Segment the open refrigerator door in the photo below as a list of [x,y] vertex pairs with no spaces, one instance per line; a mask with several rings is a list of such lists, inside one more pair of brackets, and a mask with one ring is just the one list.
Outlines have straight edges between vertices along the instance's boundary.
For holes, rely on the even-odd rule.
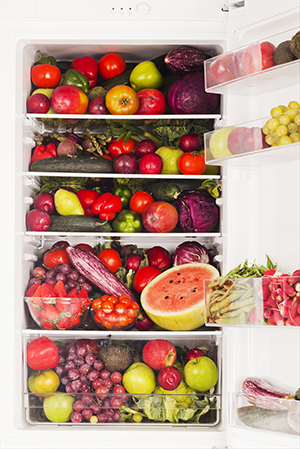
[[[30,164],[33,148],[42,143],[57,143],[66,132],[76,136],[79,148],[87,132],[97,151],[107,149],[108,123],[112,117],[118,125],[122,117],[122,132],[127,134],[132,121],[137,136],[145,131],[162,138],[154,123],[147,123],[148,115],[128,116],[80,114],[44,114],[28,113],[26,105],[33,88],[30,76],[33,64],[42,56],[54,56],[60,63],[89,55],[98,61],[102,55],[114,52],[121,54],[131,71],[140,61],[157,59],[182,45],[206,52],[211,59],[252,43],[274,38],[274,45],[289,37],[299,24],[293,7],[281,22],[276,14],[268,19],[267,8],[262,11],[262,22],[257,28],[247,22],[253,14],[253,4],[232,10],[230,17],[236,16],[233,22],[229,21],[222,4],[211,6],[209,2],[188,2],[182,14],[173,5],[143,2],[133,6],[119,3],[100,5],[89,1],[81,18],[73,3],[61,2],[49,10],[45,3],[32,1],[22,2],[16,1],[2,7],[6,21],[2,30],[11,69],[10,88],[4,93],[8,107],[3,115],[8,147],[14,149],[2,164],[1,189],[11,193],[3,199],[4,211],[13,208],[13,225],[2,223],[6,252],[4,272],[13,297],[10,313],[3,323],[2,342],[6,363],[14,369],[10,380],[5,372],[1,383],[7,412],[0,429],[2,447],[78,447],[102,445],[113,449],[122,440],[122,447],[270,447],[275,448],[298,447],[299,439],[295,433],[266,432],[264,428],[249,429],[237,418],[236,409],[241,406],[241,390],[243,381],[250,376],[264,378],[295,390],[299,385],[299,328],[266,326],[262,316],[260,323],[247,322],[237,323],[210,322],[207,313],[205,326],[201,321],[191,329],[165,328],[160,325],[156,330],[140,331],[129,323],[119,332],[100,323],[101,307],[96,319],[91,308],[71,327],[64,329],[57,319],[50,319],[52,328],[37,316],[28,285],[35,268],[45,269],[44,254],[56,243],[63,240],[73,247],[82,243],[100,251],[111,245],[132,246],[144,251],[160,245],[172,256],[179,244],[189,242],[202,244],[212,256],[211,263],[223,275],[246,260],[264,262],[267,253],[283,272],[291,272],[299,267],[299,143],[266,152],[258,150],[251,155],[210,158],[210,138],[216,130],[245,123],[251,127],[258,126],[254,121],[268,116],[270,108],[274,106],[274,90],[280,105],[300,98],[297,80],[298,60],[287,67],[274,67],[269,70],[270,81],[264,79],[266,72],[207,87],[207,91],[222,96],[215,110],[205,114],[176,114],[168,109],[165,113],[150,116],[164,125],[174,122],[196,123],[206,127],[205,140],[207,163],[223,167],[207,175],[116,173],[103,159],[100,171],[84,170],[47,171],[43,168],[32,172]],[[89,384],[89,390],[71,394],[72,413],[80,411],[73,408],[73,401],[81,402],[86,395],[84,409],[90,409],[89,399],[95,409],[71,420],[71,411],[66,419],[47,414],[44,396],[40,396],[29,381],[42,368],[28,363],[27,347],[41,337],[55,341],[61,358],[57,364],[60,386],[50,397],[70,396],[70,378],[66,380],[65,362],[71,362],[82,338],[91,338],[101,348],[121,341],[126,348],[139,351],[138,364],[143,360],[143,349],[147,342],[159,339],[167,342],[176,349],[178,360],[184,363],[186,353],[197,346],[218,369],[218,381],[205,389],[203,394],[193,390],[180,395],[149,391],[125,391],[123,404],[108,405],[115,395],[112,384],[109,392],[98,391]],[[218,224],[207,232],[182,229],[178,226],[168,233],[142,231],[138,225],[137,232],[122,232],[122,227],[104,227],[102,231],[70,227],[42,230],[29,227],[25,218],[34,207],[34,200],[42,188],[54,191],[63,187],[86,190],[86,180],[92,180],[91,189],[100,188],[100,193],[109,192],[126,179],[136,186],[146,178],[152,190],[158,181],[175,183],[179,191],[200,189],[209,178],[222,187],[222,197],[214,201],[219,212]],[[103,366],[97,370],[105,379],[108,369]],[[110,409],[103,423],[103,413],[97,407]],[[168,146],[178,146],[178,142],[168,140]],[[96,298],[107,292],[96,289]],[[235,21],[241,29],[233,33]],[[282,69],[288,81],[281,81]],[[156,388],[158,369],[154,369]],[[292,209],[293,217],[286,226]],[[196,314],[204,316],[203,308]],[[115,418],[109,416],[113,408]]]

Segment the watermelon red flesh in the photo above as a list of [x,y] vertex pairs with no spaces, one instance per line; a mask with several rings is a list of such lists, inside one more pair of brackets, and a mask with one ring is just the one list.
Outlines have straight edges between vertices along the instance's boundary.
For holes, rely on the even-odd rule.
[[168,269],[149,283],[143,291],[141,295],[141,303],[145,311],[155,323],[164,328],[170,330],[192,330],[204,324],[204,279],[212,280],[219,275],[218,269],[208,264],[196,263],[189,263]]

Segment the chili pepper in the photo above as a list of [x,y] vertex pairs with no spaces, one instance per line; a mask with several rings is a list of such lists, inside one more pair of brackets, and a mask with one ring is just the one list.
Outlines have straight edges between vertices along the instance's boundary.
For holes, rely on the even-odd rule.
[[50,369],[56,367],[59,361],[58,347],[56,346],[54,342],[47,337],[43,336],[36,339],[30,342],[27,346],[26,356],[28,365],[34,370],[41,370]]
[[31,163],[33,163],[38,160],[57,157],[57,152],[56,147],[54,143],[49,143],[46,147],[43,145],[37,145],[34,151],[31,159]]
[[39,50],[38,53],[38,54],[40,58],[39,60],[35,62],[34,66],[40,64],[48,64],[52,65],[57,66],[57,62],[56,60],[53,56],[43,57],[42,56]]
[[126,186],[120,184],[116,186],[113,191],[113,194],[119,196],[121,200],[122,204],[122,208],[127,208],[129,205],[129,201],[132,195],[132,192],[130,188]]
[[87,94],[89,89],[89,82],[87,78],[87,77],[77,70],[73,69],[69,69],[62,75],[60,84],[65,85],[69,85],[74,86],[80,88],[83,92]]
[[135,212],[131,210],[127,209],[123,209],[117,216],[115,220],[113,221],[112,226],[115,231],[118,232],[132,233],[139,232],[142,230],[142,226],[141,217]]
[[92,205],[91,209],[94,214],[99,214],[100,219],[105,220],[113,220],[118,212],[120,212],[122,208],[122,203],[120,197],[109,192],[106,192],[94,201]]
[[98,65],[97,61],[93,58],[89,56],[85,56],[81,58],[76,58],[72,63],[70,68],[76,70],[80,72],[88,79],[89,83],[89,88],[91,88],[95,86],[97,82],[98,74]]

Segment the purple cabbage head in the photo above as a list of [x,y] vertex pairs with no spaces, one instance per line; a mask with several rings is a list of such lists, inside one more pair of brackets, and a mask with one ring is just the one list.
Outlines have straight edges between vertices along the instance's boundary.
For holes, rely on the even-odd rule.
[[178,245],[173,256],[173,266],[176,266],[188,263],[211,263],[211,256],[209,250],[198,242],[196,241],[187,241]]
[[176,114],[209,114],[214,112],[217,106],[219,98],[219,95],[205,92],[204,76],[203,72],[193,72],[181,76],[173,82],[167,92],[167,102],[172,112]]
[[182,191],[176,200],[175,199],[172,203],[178,211],[179,220],[178,218],[178,224],[184,232],[197,232],[201,233],[206,232],[210,232],[217,226],[219,215],[219,210],[214,198],[210,194],[203,190],[192,190],[190,191]]

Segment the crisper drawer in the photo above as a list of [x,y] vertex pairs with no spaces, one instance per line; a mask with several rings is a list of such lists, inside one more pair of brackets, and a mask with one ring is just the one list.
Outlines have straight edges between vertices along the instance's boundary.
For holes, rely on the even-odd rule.
[[96,333],[84,334],[84,341],[78,332],[76,337],[70,335],[43,336],[24,334],[23,342],[24,358],[24,396],[25,418],[30,425],[37,426],[112,426],[142,426],[182,426],[211,427],[220,425],[222,362],[222,335],[220,331],[212,332],[202,331],[193,336],[181,333],[172,333],[169,338],[159,332],[155,334],[155,339],[148,333],[141,335],[133,332],[125,336]]

